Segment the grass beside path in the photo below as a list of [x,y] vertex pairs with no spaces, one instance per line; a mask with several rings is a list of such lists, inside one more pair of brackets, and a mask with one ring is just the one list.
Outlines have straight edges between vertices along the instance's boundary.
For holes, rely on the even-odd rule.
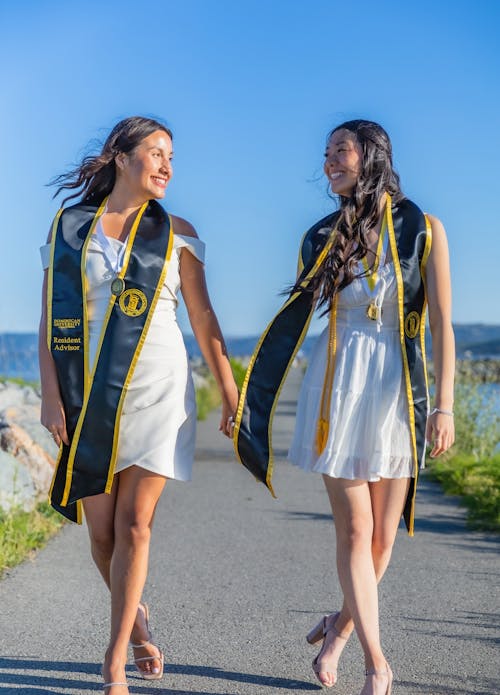
[[427,461],[431,476],[442,484],[445,492],[460,496],[468,511],[468,522],[475,529],[500,533],[500,405],[497,393],[491,383],[486,383],[474,374],[469,364],[468,372],[463,364],[461,369],[457,373],[457,381],[455,393],[455,425],[456,441],[450,452],[437,459]]
[[430,466],[430,475],[441,483],[445,492],[461,496],[463,503],[468,508],[468,520],[471,526],[476,529],[500,533],[500,453],[486,460],[477,460],[470,454],[459,454],[447,459],[436,459]]
[[35,551],[43,547],[59,528],[65,523],[63,517],[52,509],[48,503],[39,503],[33,511],[27,512],[19,509],[6,512],[0,511],[0,577],[9,569],[20,563]]

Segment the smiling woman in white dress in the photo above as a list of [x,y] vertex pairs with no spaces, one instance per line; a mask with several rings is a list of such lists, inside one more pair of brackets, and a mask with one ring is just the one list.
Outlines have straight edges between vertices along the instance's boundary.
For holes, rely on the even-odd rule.
[[[330,309],[330,325],[317,342],[299,397],[296,428],[288,459],[306,470],[322,472],[334,516],[337,542],[337,570],[345,602],[338,612],[325,616],[308,635],[309,643],[323,642],[312,666],[319,680],[328,688],[336,683],[338,658],[354,627],[364,650],[366,679],[361,695],[386,695],[392,691],[392,673],[380,645],[377,586],[387,567],[405,502],[411,510],[405,520],[412,535],[414,493],[407,494],[416,481],[418,463],[423,464],[423,451],[416,456],[419,420],[423,423],[420,439],[423,445],[426,413],[424,336],[425,306],[428,302],[436,380],[435,405],[427,420],[427,439],[434,442],[430,456],[437,456],[451,446],[454,440],[453,405],[454,341],[451,325],[451,297],[448,252],[444,228],[438,219],[423,214],[401,194],[398,175],[393,171],[390,139],[378,124],[361,120],[344,123],[333,130],[328,137],[324,168],[332,192],[340,198],[340,211],[336,220],[336,235],[328,259],[310,289],[319,294],[319,302]],[[403,313],[420,292],[423,308]],[[424,394],[420,400],[414,396],[420,388]],[[414,368],[420,364],[421,376]]]
[[105,695],[127,695],[125,675],[128,642],[132,643],[136,667],[143,678],[156,679],[163,675],[163,652],[151,641],[148,607],[141,599],[147,573],[150,536],[155,508],[167,479],[190,480],[194,452],[196,411],[193,383],[183,339],[176,321],[177,294],[181,288],[193,330],[205,359],[216,379],[222,398],[221,431],[230,437],[238,396],[220,329],[210,302],[204,276],[204,245],[189,222],[165,212],[155,199],[161,199],[172,176],[172,133],[163,123],[147,118],[131,117],[116,124],[98,156],[85,158],[79,168],[56,179],[60,189],[74,189],[81,202],[58,212],[46,246],[41,249],[45,272],[40,339],[40,359],[42,394],[42,422],[61,449],[51,492],[52,505],[70,519],[80,521],[82,505],[90,535],[92,557],[111,593],[111,634],[103,665]]
[[[313,348],[298,400],[296,425],[288,460],[305,470],[322,473],[334,516],[338,575],[344,599],[339,611],[324,616],[306,637],[309,643],[322,645],[312,665],[317,678],[326,688],[336,684],[338,660],[354,627],[363,648],[366,678],[361,695],[390,695],[393,677],[380,643],[377,584],[387,568],[401,515],[413,536],[415,493],[419,467],[423,464],[426,439],[433,444],[430,456],[437,456],[450,447],[454,439],[453,412],[454,340],[451,322],[451,294],[447,241],[441,221],[424,213],[401,193],[399,178],[393,168],[391,143],[384,129],[371,121],[357,120],[340,125],[328,135],[324,168],[331,192],[339,198],[339,209],[316,223],[303,237],[299,258],[299,276],[287,300],[261,338],[249,364],[236,417],[235,450],[242,463],[271,488],[272,467],[270,422],[283,381],[304,336],[315,305],[329,312],[329,324]],[[427,303],[432,337],[435,380],[435,406],[429,413],[425,357],[424,328]]]

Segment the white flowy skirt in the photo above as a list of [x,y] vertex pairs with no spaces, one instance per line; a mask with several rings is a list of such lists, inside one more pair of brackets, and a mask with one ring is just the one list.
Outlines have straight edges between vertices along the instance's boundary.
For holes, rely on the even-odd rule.
[[367,317],[366,310],[371,298],[362,280],[355,280],[339,294],[337,316],[337,345],[330,411],[329,436],[323,452],[319,455],[316,450],[316,432],[326,367],[328,344],[328,328],[319,336],[311,355],[299,396],[295,431],[288,457],[290,462],[304,469],[339,478],[377,481],[381,478],[402,478],[415,476],[411,446],[407,398],[405,388],[399,330],[396,281],[392,264],[386,264],[380,274],[384,284],[382,326]]

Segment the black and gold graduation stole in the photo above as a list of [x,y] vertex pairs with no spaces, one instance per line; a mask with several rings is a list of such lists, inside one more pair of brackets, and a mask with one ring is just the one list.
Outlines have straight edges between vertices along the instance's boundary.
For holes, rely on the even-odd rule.
[[[237,458],[257,479],[265,484],[274,496],[272,487],[273,459],[271,426],[274,413],[282,386],[291,365],[304,339],[314,310],[315,302],[312,292],[297,291],[292,293],[263,333],[250,360],[242,388],[235,422],[234,437],[234,447]],[[333,243],[335,233],[334,227],[338,214],[334,213],[324,218],[309,229],[302,239],[298,263],[298,282],[306,288],[324,260]]]
[[70,520],[81,522],[80,500],[84,497],[111,491],[117,453],[120,419],[124,398],[142,348],[165,277],[172,250],[173,235],[170,217],[156,201],[145,203],[138,212],[127,240],[122,268],[115,278],[100,336],[94,364],[89,365],[89,338],[86,299],[86,251],[99,216],[103,213],[106,200],[98,207],[82,203],[58,212],[53,225],[47,296],[48,346],[55,363],[63,402],[70,445],[61,445],[50,492],[51,505]]
[[[432,240],[430,224],[427,218],[415,204],[406,198],[392,207],[391,196],[387,195],[385,215],[397,286],[399,329],[403,366],[405,391],[407,396],[408,418],[414,467],[414,476],[411,480],[403,514],[409,534],[413,536],[415,496],[419,465],[425,455],[425,430],[428,407],[428,391],[425,354],[425,320],[426,308],[425,273]],[[336,346],[336,316],[337,302],[334,301],[330,314],[327,362],[316,436],[317,453],[321,454],[328,439],[330,406],[335,368]],[[368,305],[366,314],[371,317]]]
[[[425,364],[425,314],[426,310],[425,269],[431,246],[431,229],[427,218],[414,203],[406,199],[393,206],[388,195],[387,214],[389,240],[397,281],[400,336],[415,476],[411,481],[403,515],[409,532],[413,536],[414,506],[419,463],[423,458],[425,450],[425,429],[428,405],[428,394]],[[234,433],[234,445],[238,460],[272,490],[272,420],[283,382],[306,332],[315,306],[311,293],[297,293],[290,297],[264,332],[251,358],[240,397]],[[306,285],[319,269],[334,240],[333,226],[337,216],[333,215],[318,222],[304,235],[299,256],[299,268],[302,280]],[[321,451],[328,438],[330,397],[334,374],[336,342],[336,300],[331,311],[327,363],[318,430],[318,443]],[[325,236],[330,226],[330,235]]]
[[425,433],[428,410],[428,385],[426,365],[425,332],[427,302],[426,287],[426,268],[432,244],[432,232],[430,223],[426,215],[410,200],[404,199],[392,208],[388,199],[388,222],[389,240],[396,276],[398,295],[399,329],[403,361],[403,366],[414,467],[414,476],[410,481],[410,486],[405,505],[403,515],[409,535],[413,537],[416,488],[420,463],[425,459]]

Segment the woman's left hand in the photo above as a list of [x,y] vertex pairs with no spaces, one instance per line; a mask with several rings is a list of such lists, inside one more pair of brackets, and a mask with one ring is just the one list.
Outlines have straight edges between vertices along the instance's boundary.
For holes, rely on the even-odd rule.
[[434,412],[428,416],[426,430],[426,440],[433,447],[429,455],[433,459],[443,453],[451,447],[455,440],[455,435],[454,420],[452,415],[442,413],[438,412]]
[[235,392],[228,398],[223,398],[222,411],[219,429],[223,434],[230,438],[233,438],[234,428],[234,424],[237,410],[239,395],[235,385]]

